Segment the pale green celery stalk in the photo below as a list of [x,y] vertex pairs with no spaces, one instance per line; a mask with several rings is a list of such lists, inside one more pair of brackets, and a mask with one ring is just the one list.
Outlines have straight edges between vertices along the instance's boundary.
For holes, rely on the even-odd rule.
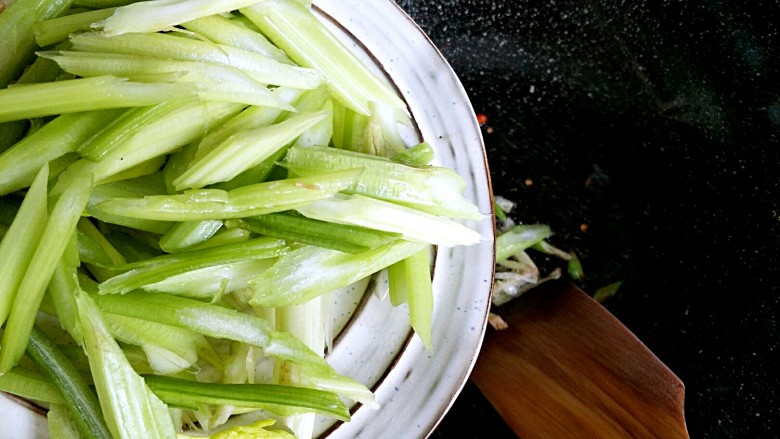
[[97,227],[87,218],[83,217],[79,221],[76,229],[92,242],[98,246],[98,250],[103,253],[101,259],[107,262],[107,266],[115,267],[123,265],[127,263],[126,259],[121,255],[105,237]]
[[406,239],[448,247],[477,244],[482,238],[480,233],[452,220],[393,203],[357,194],[349,195],[337,194],[327,199],[320,200],[296,209],[300,213],[307,217],[324,221],[361,227],[399,234]]
[[67,409],[79,432],[85,437],[98,439],[103,438],[110,439],[111,435],[101,412],[100,404],[96,396],[75,367],[56,345],[42,330],[35,326],[32,330],[26,352],[31,356],[45,376],[59,388],[65,401]]
[[72,0],[16,0],[0,14],[0,33],[3,37],[3,49],[0,53],[0,89],[5,88],[10,83],[17,78],[24,68],[33,59],[34,51],[37,47],[34,40],[33,27],[37,22],[58,16],[69,10]]
[[429,165],[434,158],[434,152],[431,146],[426,142],[422,142],[403,151],[391,157],[391,160],[408,166],[421,167]]
[[580,280],[584,277],[584,273],[581,261],[580,260],[576,253],[572,252],[570,254],[571,258],[567,263],[567,272],[572,279],[576,280]]
[[142,0],[74,0],[73,5],[83,7],[95,9],[108,8],[123,6],[140,1]]
[[62,404],[51,404],[47,412],[47,425],[50,437],[61,439],[82,439],[82,437],[68,413],[66,407]]
[[231,20],[220,15],[210,15],[186,22],[181,24],[184,28],[197,33],[216,43],[230,46],[256,53],[269,57],[279,62],[287,64],[292,64],[286,54],[267,40],[262,34],[237,24]]
[[142,288],[147,291],[164,293],[187,297],[202,299],[207,299],[213,302],[217,301],[223,296],[245,288],[248,282],[273,264],[273,259],[266,260],[249,260],[207,267],[172,276],[160,281],[146,285]]
[[168,438],[175,437],[175,430],[166,406],[147,386],[143,378],[134,371],[118,345],[109,333],[100,311],[90,296],[82,292],[76,295],[84,349],[89,359],[90,367],[104,417],[113,438],[117,439],[156,438]]
[[159,171],[167,162],[167,155],[159,155],[148,160],[144,161],[129,168],[122,170],[107,177],[102,180],[101,184],[124,181],[125,180],[151,175]]
[[59,181],[65,188],[61,195],[54,205],[31,260],[27,266],[18,289],[23,294],[17,294],[9,314],[0,352],[0,373],[6,372],[19,361],[23,353],[39,307],[48,284],[76,228],[77,223],[87,203],[92,187],[92,175],[77,166],[73,166],[61,175]]
[[61,404],[65,402],[59,389],[40,372],[31,370],[17,366],[18,367],[14,367],[4,374],[0,375],[0,391],[6,392],[26,399],[53,404]]
[[205,16],[229,12],[257,2],[259,0],[225,0],[217,2],[210,0],[158,0],[139,2],[118,8],[112,16],[95,24],[95,28],[101,29],[107,35],[119,35],[127,33],[152,32],[167,30],[173,26]]
[[95,161],[99,161],[109,153],[144,129],[146,125],[163,116],[191,102],[184,100],[172,100],[162,102],[153,106],[123,109],[112,118],[104,122],[104,128],[78,145],[77,152],[83,157]]
[[222,363],[218,355],[213,349],[204,336],[182,328],[115,314],[105,313],[103,317],[111,335],[118,341],[138,346],[144,350],[148,361],[156,373],[166,375],[182,371],[194,366],[200,356],[213,365],[218,366]]
[[457,173],[447,168],[434,166],[422,167],[407,166],[382,157],[334,148],[312,146],[306,148],[294,147],[289,149],[282,164],[297,175],[315,175],[322,172],[361,167],[365,169],[358,182],[350,191],[356,193],[404,205],[436,215],[475,220],[483,218],[477,207],[464,197],[465,182]]
[[386,244],[401,237],[400,234],[387,233],[365,228],[333,223],[290,214],[279,213],[264,215],[236,220],[229,220],[228,227],[239,227],[260,234],[284,239],[289,242],[295,242],[337,250],[349,253],[357,253]]
[[338,396],[330,392],[300,387],[266,384],[224,384],[206,383],[159,376],[146,376],[149,385],[164,401],[173,406],[189,408],[197,408],[199,404],[229,405],[245,407],[264,408],[272,412],[289,413],[301,413],[310,411],[341,420],[348,421],[350,417],[348,410]]
[[257,165],[294,140],[305,131],[326,117],[326,113],[318,112],[316,113],[302,113],[273,125],[237,132],[206,154],[200,159],[191,164],[189,168],[173,182],[177,190],[189,188],[198,188],[232,179],[248,169]]
[[397,241],[359,254],[351,254],[310,246],[305,246],[279,258],[277,263],[250,282],[249,286],[253,293],[250,303],[255,306],[271,307],[302,303],[326,292],[345,287],[413,254],[423,248],[425,244],[406,241]]
[[189,250],[197,250],[215,247],[228,244],[246,241],[252,238],[252,233],[247,230],[239,228],[232,228],[230,229],[222,229],[209,239],[188,249]]
[[[195,95],[196,91],[194,84],[180,83],[173,84],[163,83],[141,83],[128,81],[117,77],[105,76],[100,77],[71,79],[46,83],[28,84],[0,90],[0,122],[33,118],[59,114],[115,108],[153,105],[165,100],[176,99]],[[57,95],[57,100],[51,97]]]
[[370,408],[376,409],[380,408],[373,392],[364,385],[348,377],[322,373],[322,372],[301,368],[301,377],[303,382],[322,390],[329,391],[358,402]]
[[212,237],[216,232],[222,228],[223,222],[219,220],[207,220],[205,221],[186,221],[173,224],[167,232],[161,237],[159,242],[160,248],[166,252],[171,253],[181,251],[193,246],[201,243]]
[[307,67],[316,68],[326,76],[334,96],[347,106],[364,115],[370,114],[369,102],[382,102],[403,113],[408,113],[405,104],[392,89],[380,80],[334,35],[317,18],[309,8],[295,1],[267,0],[239,10],[247,17],[276,45],[298,64]]
[[124,54],[111,54],[69,51],[53,51],[51,52],[38,52],[39,56],[53,60],[65,71],[83,77],[116,76],[142,82],[157,82],[151,79],[162,79],[160,82],[168,82],[168,75],[175,74],[176,78],[172,82],[194,84],[198,96],[204,100],[242,103],[248,105],[276,107],[287,109],[291,108],[277,98],[266,86],[233,67],[219,64],[188,61],[181,61],[147,56]]
[[[292,143],[280,149],[257,165],[247,170],[230,180],[216,185],[218,188],[228,190],[267,180],[274,170],[278,170],[277,164],[286,154],[290,146],[328,145],[332,136],[332,113],[330,105],[330,94],[325,86],[306,91],[295,100],[294,105],[298,113],[302,113],[310,111],[324,111],[327,116],[305,131]],[[284,120],[289,117],[295,117],[296,112],[281,113],[278,120]]]
[[369,102],[370,115],[363,115],[350,108],[338,103],[334,105],[333,142],[336,148],[349,150],[377,156],[391,157],[405,150],[405,145],[400,133],[392,109],[383,103]]
[[39,47],[44,47],[67,39],[69,35],[78,31],[83,31],[90,30],[93,23],[107,18],[113,14],[115,7],[110,7],[67,15],[42,21],[35,24],[33,28],[35,39]]
[[553,234],[549,226],[541,224],[519,224],[499,234],[496,238],[496,261],[500,261],[505,260],[517,253],[531,247],[535,244],[549,237]]
[[328,373],[335,373],[331,366],[322,358],[307,347],[292,335],[275,331],[268,322],[258,317],[232,309],[195,300],[164,294],[136,292],[123,295],[98,295],[93,298],[104,312],[129,316],[165,324],[182,327],[206,336],[243,342],[259,347],[268,355]]
[[10,312],[25,274],[26,269],[33,257],[41,235],[46,226],[48,217],[47,200],[48,164],[44,164],[32,184],[7,232],[0,243],[0,327],[5,322]]
[[135,178],[122,181],[102,184],[96,186],[92,193],[87,209],[88,215],[104,222],[128,227],[161,235],[167,232],[172,223],[108,215],[97,211],[94,206],[108,199],[127,197],[143,197],[167,192],[161,173],[157,173],[140,178]]
[[239,218],[283,211],[298,208],[315,201],[330,197],[342,190],[352,187],[362,170],[358,169],[343,170],[308,178],[289,179],[255,184],[228,191],[216,189],[205,189],[190,191],[175,195],[167,195],[147,196],[143,198],[117,198],[105,200],[93,207],[98,213],[153,220],[172,221],[205,220]]
[[121,110],[108,110],[61,115],[45,125],[34,133],[26,137],[0,155],[0,194],[6,194],[27,187],[32,181],[35,175],[44,164],[76,150],[80,144],[86,141],[118,115],[121,114]]
[[570,253],[556,247],[545,240],[542,240],[536,243],[531,247],[536,250],[549,255],[558,257],[566,261],[571,260],[572,256]]
[[77,268],[80,263],[76,239],[76,235],[73,234],[54,271],[48,286],[47,292],[53,303],[58,318],[63,328],[77,341],[81,338],[77,321],[77,316],[78,312],[76,308],[74,293],[80,288]]
[[118,268],[121,273],[99,284],[99,290],[101,294],[124,294],[147,285],[162,281],[172,276],[214,266],[240,262],[253,259],[264,259],[277,257],[290,251],[284,241],[273,238],[257,238],[249,241],[200,250],[195,250],[163,255],[143,261],[130,263]]
[[103,182],[113,175],[134,167],[147,161],[169,153],[177,148],[200,138],[214,126],[218,125],[236,114],[243,108],[242,104],[214,102],[192,102],[178,108],[148,123],[131,138],[117,146],[92,168],[97,183]]
[[[400,297],[408,304],[411,326],[429,351],[432,351],[431,326],[434,305],[430,265],[430,257],[431,249],[427,247],[389,267],[388,272],[390,284],[390,296],[392,301],[397,303]],[[398,288],[401,292],[394,292]]]
[[281,63],[259,54],[232,47],[175,35],[158,33],[152,34],[135,33],[111,37],[106,37],[99,34],[86,33],[73,35],[70,39],[75,50],[91,52],[101,52],[140,55],[186,61],[221,64],[240,69],[247,75],[261,83],[305,89],[315,88],[323,83],[324,79],[320,73],[312,69]]

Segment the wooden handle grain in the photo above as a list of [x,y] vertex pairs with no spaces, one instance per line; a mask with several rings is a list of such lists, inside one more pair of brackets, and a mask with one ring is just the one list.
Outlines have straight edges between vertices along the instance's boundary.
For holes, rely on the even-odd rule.
[[508,330],[488,332],[472,375],[472,380],[517,434],[523,439],[546,438],[660,438],[669,439],[688,438],[683,411],[684,385],[655,355],[608,311],[576,287],[566,282],[558,282],[537,289],[498,310],[509,326]]

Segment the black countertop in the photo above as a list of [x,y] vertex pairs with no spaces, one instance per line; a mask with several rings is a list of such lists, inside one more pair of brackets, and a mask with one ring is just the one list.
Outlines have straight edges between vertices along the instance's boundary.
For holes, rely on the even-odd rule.
[[[776,1],[573,1],[399,0],[399,5],[408,12],[441,50],[463,82],[476,111],[489,117],[483,128],[495,193],[520,202],[517,221],[549,223],[557,233],[552,242],[579,255],[588,276],[579,284],[589,293],[611,282],[624,281],[617,295],[605,305],[686,383],[686,419],[692,438],[780,438],[780,267],[780,4]],[[470,382],[432,437],[514,437]]]

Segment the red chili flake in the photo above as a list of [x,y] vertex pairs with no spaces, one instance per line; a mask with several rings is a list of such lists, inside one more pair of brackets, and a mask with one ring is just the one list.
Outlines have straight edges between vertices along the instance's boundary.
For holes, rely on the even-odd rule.
[[479,125],[483,125],[487,123],[488,119],[488,118],[485,114],[481,113],[477,113],[479,114],[476,114],[476,118]]
[[584,223],[583,222],[580,226],[580,230],[583,232],[585,232],[587,231],[589,227],[588,224]]

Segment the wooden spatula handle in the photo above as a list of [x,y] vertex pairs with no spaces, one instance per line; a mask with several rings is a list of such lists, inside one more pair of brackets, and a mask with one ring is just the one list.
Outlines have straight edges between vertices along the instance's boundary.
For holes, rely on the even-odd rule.
[[684,384],[635,336],[602,306],[570,283],[560,281],[534,290],[500,309],[500,314],[510,326],[506,331],[489,331],[472,374],[473,381],[516,433],[523,439],[544,438],[688,438],[683,411]]

